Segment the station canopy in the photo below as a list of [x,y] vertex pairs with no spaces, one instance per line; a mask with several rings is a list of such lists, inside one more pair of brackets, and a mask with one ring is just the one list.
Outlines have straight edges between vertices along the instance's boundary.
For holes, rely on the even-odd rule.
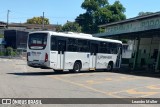
[[102,25],[101,25],[98,27],[105,28],[105,32],[104,33],[94,34],[95,37],[108,37],[115,38],[113,37],[128,38],[134,38],[140,35],[145,37],[149,36],[153,34],[156,36],[156,34],[160,34],[160,12],[155,12],[157,13],[148,14],[150,15],[139,16],[132,18],[124,20],[117,22],[110,23]]

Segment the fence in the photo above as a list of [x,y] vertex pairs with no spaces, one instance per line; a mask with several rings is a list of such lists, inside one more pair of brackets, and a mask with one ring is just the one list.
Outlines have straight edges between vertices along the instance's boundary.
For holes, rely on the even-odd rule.
[[17,57],[26,57],[26,50],[22,49],[14,49],[10,47],[2,49],[0,49],[0,56],[4,56]]

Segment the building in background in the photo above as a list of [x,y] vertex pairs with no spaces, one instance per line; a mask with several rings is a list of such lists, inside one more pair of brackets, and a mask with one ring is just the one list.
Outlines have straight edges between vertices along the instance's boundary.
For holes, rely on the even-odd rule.
[[5,49],[7,47],[12,47],[14,49],[26,49],[27,47],[27,39],[28,33],[34,31],[47,30],[52,31],[56,31],[57,26],[60,26],[58,25],[51,24],[42,26],[43,25],[38,24],[34,24],[18,23],[9,23],[8,28],[7,25],[5,22],[0,21],[0,34],[3,35],[4,35],[4,39],[6,43],[5,45]]
[[38,24],[32,24],[18,23],[11,23],[8,25],[8,29],[13,29],[11,30],[15,29],[13,30],[18,30],[31,31],[44,30],[56,31],[56,29],[57,25],[52,24],[46,25],[44,25],[44,29],[42,25]]
[[152,69],[156,71],[160,71],[160,12],[156,12],[148,15],[140,16],[132,18],[117,22],[100,25],[99,27],[105,28],[105,32],[103,33],[96,34],[93,36],[104,38],[109,38],[121,40],[125,39],[133,41],[132,47],[133,46],[132,52],[132,56],[129,60],[129,61],[128,65],[132,68],[135,69],[139,68],[140,69]]
[[27,46],[27,42],[28,34],[30,32],[25,31],[13,30],[5,30],[4,33],[4,39],[6,43],[5,47],[7,48],[8,47],[12,47],[14,49],[21,49],[26,50]]
[[0,21],[0,29],[2,29],[6,28],[6,23],[2,21]]
[[4,29],[19,30],[29,30],[27,31],[31,30],[35,31],[33,30],[45,30],[56,31],[56,27],[59,26],[54,24],[44,25],[44,28],[42,25],[38,24],[33,24],[19,23],[9,23],[8,28],[7,27],[7,23],[6,23],[2,21],[0,21],[0,29]]

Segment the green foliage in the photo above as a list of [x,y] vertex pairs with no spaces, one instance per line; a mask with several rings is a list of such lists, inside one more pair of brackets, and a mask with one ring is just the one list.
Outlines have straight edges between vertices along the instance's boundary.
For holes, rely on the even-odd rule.
[[87,33],[98,33],[103,31],[105,30],[103,30],[98,27],[99,25],[113,22],[122,20],[126,19],[126,17],[124,13],[125,12],[125,8],[123,6],[119,1],[115,1],[113,5],[110,5],[108,2],[108,0],[84,0],[84,1],[81,6],[82,8],[86,10],[86,12],[82,14],[79,15],[75,20],[82,28],[82,32]]
[[4,35],[2,34],[0,34],[0,38],[4,38]]
[[112,5],[109,5],[108,8],[112,13],[112,16],[110,22],[113,22],[122,20],[126,19],[126,17],[124,13],[125,12],[125,8],[123,6],[120,2],[121,1],[114,1],[116,2]]
[[[43,22],[43,17],[34,17],[30,19],[29,20],[28,18],[26,23],[29,24],[42,24]],[[49,19],[48,18],[44,18],[44,24],[47,25],[49,24]]]
[[139,11],[138,16],[142,16],[152,14],[154,12],[140,12]]
[[4,56],[5,54],[5,53],[0,51],[0,56]]
[[94,15],[96,23],[98,24],[96,25],[105,24],[111,22],[111,20],[113,16],[112,17],[112,12],[106,8],[100,8],[99,10],[95,11]]
[[61,25],[57,25],[56,28],[56,32],[62,32],[62,26]]
[[6,55],[9,56],[11,56],[13,52],[13,48],[11,47],[7,47],[6,51]]
[[87,33],[92,33],[92,31],[94,28],[93,29],[94,26],[92,22],[93,22],[93,20],[92,15],[91,15],[88,13],[83,13],[85,14],[81,14],[76,18],[76,22],[81,26],[82,32]]
[[108,0],[85,0],[82,4],[81,6],[82,8],[87,10],[87,12],[91,13],[89,12],[93,12],[97,10],[101,7],[103,7],[107,5],[108,4]]
[[14,51],[12,47],[7,47],[6,52],[6,54],[4,55],[9,56],[16,56],[18,53],[15,51]]
[[72,22],[67,22],[67,23],[63,25],[62,30],[62,31],[66,31],[77,32],[81,32],[81,28],[78,23]]
[[105,32],[105,29],[103,28],[99,28],[99,32],[101,33]]
[[123,42],[121,43],[126,43],[127,45],[128,41],[129,40],[125,39],[120,40]]
[[14,57],[15,56],[19,56],[21,51],[19,50],[15,50],[11,47],[8,47],[5,49],[0,50],[0,56],[9,56]]

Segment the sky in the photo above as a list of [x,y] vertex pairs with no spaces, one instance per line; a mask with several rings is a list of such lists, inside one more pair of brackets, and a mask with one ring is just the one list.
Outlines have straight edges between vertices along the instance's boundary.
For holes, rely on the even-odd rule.
[[[85,12],[85,10],[81,8],[81,5],[84,0],[0,0],[0,5],[1,3],[0,10],[0,21],[2,21],[6,22],[7,20],[7,10],[10,10],[9,15],[9,23],[15,22],[16,23],[22,23],[26,22],[26,20],[35,16],[42,16],[44,11],[45,18],[49,18],[51,24],[64,24],[68,21],[74,21],[77,16]],[[155,12],[160,11],[160,5],[159,7],[160,1],[160,0],[119,0],[126,9],[125,15],[129,18],[135,17],[137,16],[139,12]],[[112,4],[117,0],[109,0],[109,3]]]

